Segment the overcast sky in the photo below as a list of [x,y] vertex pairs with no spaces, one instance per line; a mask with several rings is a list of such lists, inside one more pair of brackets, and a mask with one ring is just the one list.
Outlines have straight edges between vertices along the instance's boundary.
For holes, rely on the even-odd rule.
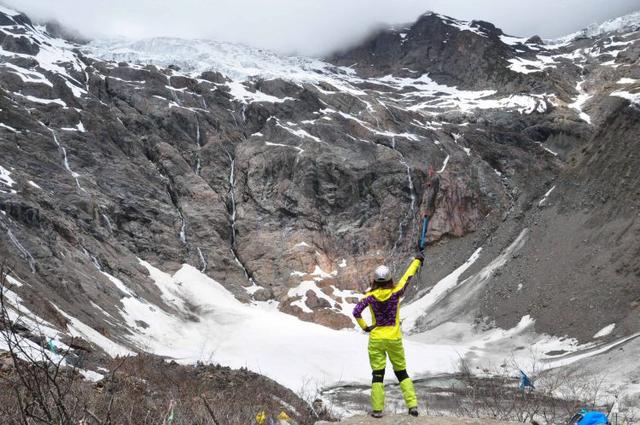
[[482,19],[492,22],[509,34],[523,36],[538,34],[544,38],[555,38],[578,30],[594,22],[599,22],[640,9],[640,0],[170,0],[0,0],[0,2],[24,12],[36,19],[55,19],[89,37],[103,37],[122,36],[135,38],[161,36],[193,38],[205,38],[244,43],[285,53],[321,55],[359,41],[374,27],[382,23],[393,24],[411,22],[423,13],[430,10],[461,19]]

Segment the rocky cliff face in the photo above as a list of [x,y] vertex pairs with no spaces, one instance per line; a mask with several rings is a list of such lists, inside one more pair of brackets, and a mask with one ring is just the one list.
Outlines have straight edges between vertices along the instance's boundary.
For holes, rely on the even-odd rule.
[[[139,259],[172,273],[186,262],[222,284],[243,302],[265,305],[332,328],[351,328],[350,309],[374,266],[386,260],[401,269],[414,248],[430,168],[441,176],[442,188],[430,235],[430,273],[423,273],[413,295],[417,298],[483,246],[483,258],[468,271],[469,276],[485,267],[527,228],[525,249],[496,276],[492,272],[471,291],[465,285],[434,306],[415,326],[429,328],[455,316],[511,327],[525,312],[536,318],[540,331],[587,339],[607,323],[622,323],[620,333],[636,332],[638,300],[637,153],[640,34],[636,31],[610,32],[553,45],[507,36],[488,22],[467,23],[429,13],[405,29],[382,31],[361,46],[322,61],[263,58],[247,48],[251,60],[289,70],[286,76],[243,79],[184,62],[181,69],[164,57],[136,63],[146,45],[129,46],[123,63],[117,50],[101,44],[77,45],[52,36],[23,15],[0,12],[0,229],[0,255],[25,285],[23,298],[32,310],[65,326],[52,304],[125,345],[128,324],[118,318],[123,299],[134,295],[164,305]],[[176,41],[156,40],[153,47],[174,46]]]
[[544,43],[537,37],[526,39],[508,36],[490,23],[481,21],[466,22],[433,13],[426,13],[414,23],[397,29],[380,31],[359,46],[334,55],[331,61],[346,66],[353,66],[361,74],[369,76],[400,75],[411,78],[428,73],[431,78],[439,83],[466,89],[479,90],[490,88],[510,94],[526,91],[537,93],[556,92],[569,81],[555,81],[539,73],[525,73],[513,68],[512,64],[524,60],[536,60],[536,55],[545,49]]

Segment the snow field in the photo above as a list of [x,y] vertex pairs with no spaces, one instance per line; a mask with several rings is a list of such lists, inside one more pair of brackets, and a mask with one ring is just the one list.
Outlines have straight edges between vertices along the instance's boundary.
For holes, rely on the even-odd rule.
[[[235,368],[244,367],[270,377],[296,391],[311,379],[321,385],[368,381],[370,373],[366,350],[367,336],[357,331],[337,331],[304,321],[272,309],[266,309],[241,303],[221,285],[189,265],[184,265],[173,277],[145,262],[140,262],[148,270],[169,309],[154,305],[138,297],[126,297],[121,300],[124,307],[121,314],[132,332],[126,338],[130,344],[146,351],[171,358],[186,364],[201,361],[211,361]],[[408,362],[415,364],[414,373],[446,373],[454,371],[458,353],[465,353],[464,347],[451,348],[445,345],[423,344],[406,341]],[[119,344],[112,346],[106,341],[96,338],[75,321],[71,324],[92,342],[109,350],[113,356],[120,352]],[[139,327],[135,321],[144,321],[149,327]],[[197,313],[198,321],[192,318]]]

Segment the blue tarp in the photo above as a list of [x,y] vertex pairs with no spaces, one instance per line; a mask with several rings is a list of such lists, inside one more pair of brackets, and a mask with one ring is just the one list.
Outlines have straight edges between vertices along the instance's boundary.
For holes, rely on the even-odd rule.
[[578,425],[593,425],[608,424],[608,418],[604,413],[595,411],[590,411],[588,412],[584,412],[582,419],[578,423]]
[[535,387],[531,379],[521,370],[520,371],[520,378],[519,389],[524,392],[525,388],[528,388],[535,389]]

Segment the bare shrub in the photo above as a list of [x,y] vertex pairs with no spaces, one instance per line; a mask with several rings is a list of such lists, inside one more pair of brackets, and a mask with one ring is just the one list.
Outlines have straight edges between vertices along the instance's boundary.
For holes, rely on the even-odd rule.
[[460,416],[484,418],[551,425],[564,424],[581,408],[607,410],[607,406],[602,406],[604,376],[595,376],[569,369],[557,369],[540,371],[537,360],[533,356],[530,362],[531,377],[535,383],[535,389],[519,389],[519,378],[513,373],[520,369],[513,359],[499,367],[484,370],[484,378],[472,375],[467,360],[460,359],[457,379],[464,383],[464,388],[449,388],[452,406],[450,411]]

